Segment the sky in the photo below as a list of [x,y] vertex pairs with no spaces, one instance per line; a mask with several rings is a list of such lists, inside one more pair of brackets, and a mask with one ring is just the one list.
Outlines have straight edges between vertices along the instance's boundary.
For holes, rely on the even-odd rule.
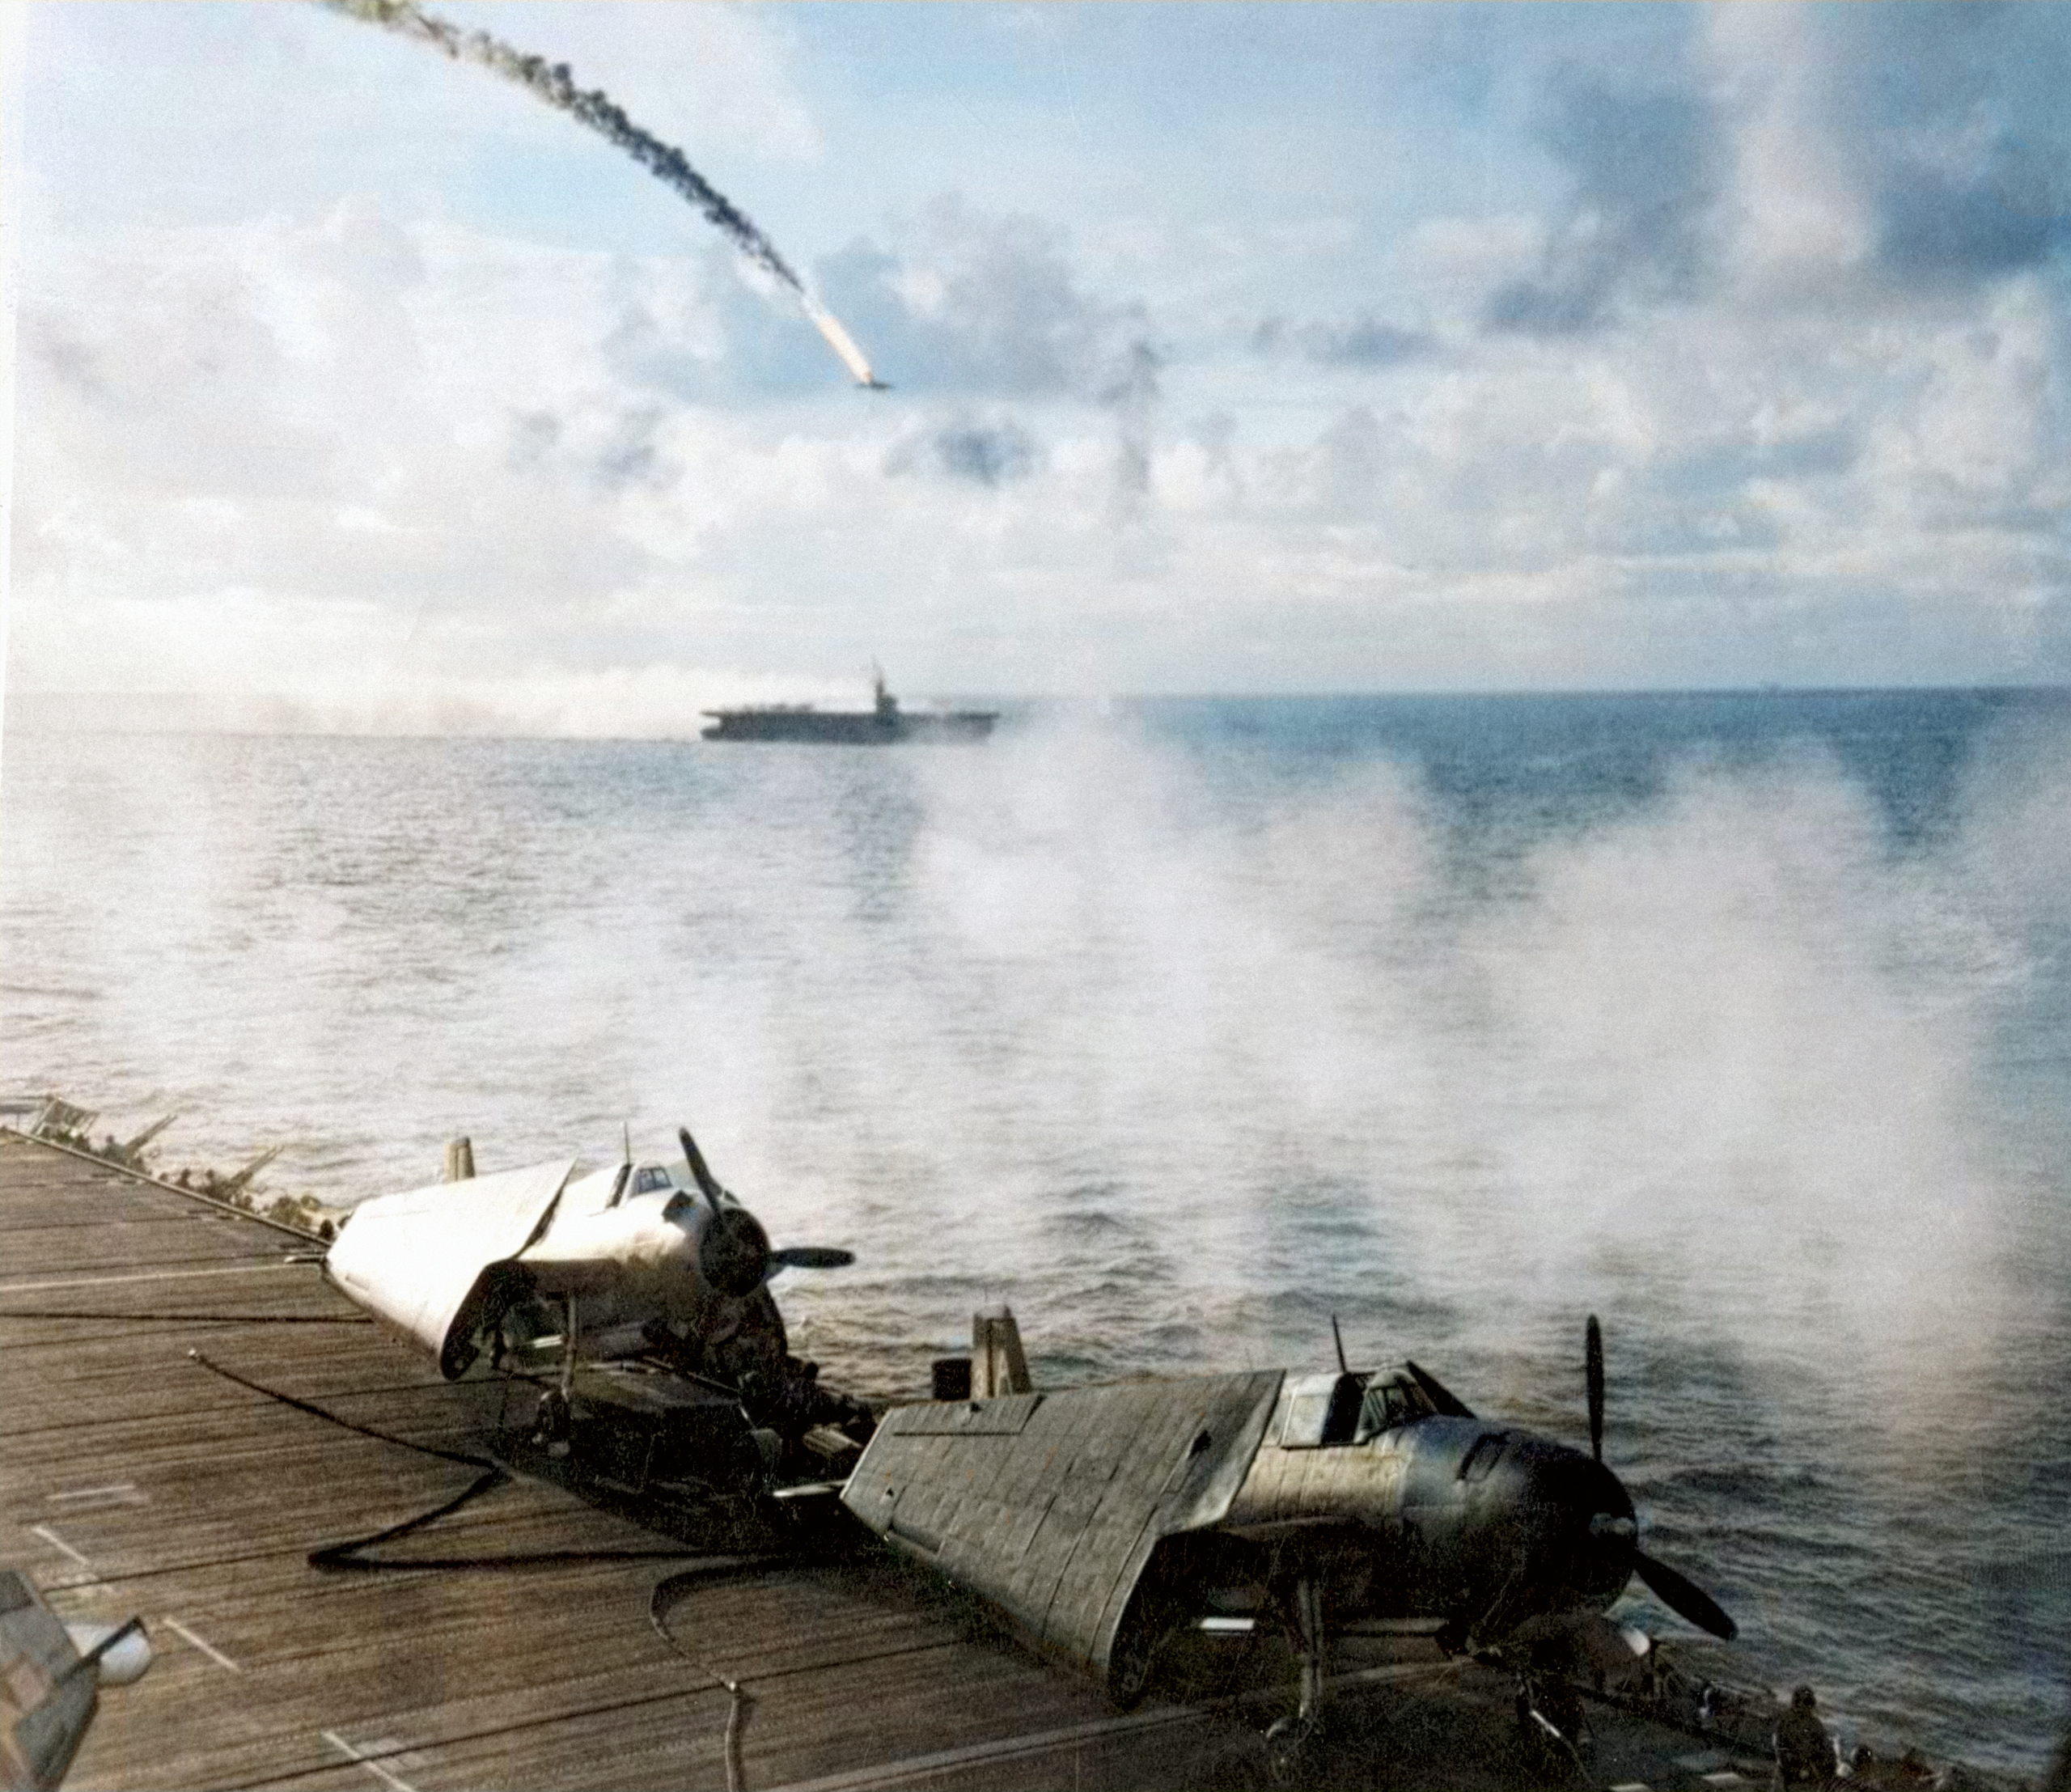
[[904,695],[1062,696],[2064,682],[2071,656],[2071,10],[2053,6],[451,5],[432,11],[559,62],[688,157],[840,316],[892,391],[859,390],[785,292],[692,206],[606,141],[510,82],[316,5],[33,6],[15,16],[5,199],[15,342],[6,686],[17,718],[54,693],[127,698],[130,712],[320,728],[687,735],[701,702],[860,697],[875,658]]

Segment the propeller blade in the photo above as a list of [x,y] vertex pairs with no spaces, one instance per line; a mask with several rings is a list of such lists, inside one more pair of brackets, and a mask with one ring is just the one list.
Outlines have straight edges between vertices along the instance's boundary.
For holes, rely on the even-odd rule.
[[1661,1601],[1694,1625],[1723,1640],[1730,1641],[1737,1635],[1737,1625],[1729,1615],[1703,1591],[1677,1571],[1643,1552],[1635,1552],[1634,1567],[1646,1586]]
[[711,1173],[687,1127],[679,1127],[679,1137],[688,1165],[697,1186],[716,1209],[724,1191]]
[[1470,1419],[1475,1417],[1472,1411],[1432,1375],[1412,1361],[1405,1360],[1405,1368],[1442,1415]]
[[1604,1363],[1601,1328],[1597,1317],[1591,1314],[1587,1319],[1586,1341],[1586,1378],[1589,1425],[1593,1457],[1601,1463],[1605,1396]]
[[830,1269],[852,1265],[857,1259],[853,1252],[838,1248],[800,1246],[783,1248],[773,1252],[770,1260],[772,1275],[782,1268]]

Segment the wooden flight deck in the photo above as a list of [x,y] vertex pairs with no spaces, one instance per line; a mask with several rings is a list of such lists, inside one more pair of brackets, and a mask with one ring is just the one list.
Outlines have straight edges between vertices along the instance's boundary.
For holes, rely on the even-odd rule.
[[[487,1468],[499,1420],[529,1409],[529,1391],[485,1378],[448,1383],[323,1283],[310,1239],[77,1153],[0,1133],[0,1561],[28,1573],[63,1618],[146,1620],[157,1659],[140,1682],[106,1692],[66,1784],[76,1787],[271,1787],[424,1792],[444,1787],[733,1786],[852,1792],[877,1787],[1222,1786],[1267,1784],[1264,1726],[1291,1706],[1295,1668],[1282,1643],[1188,1642],[1137,1712],[1117,1714],[1091,1681],[1058,1670],[1004,1636],[973,1603],[861,1541],[820,1558],[742,1562],[698,1548],[770,1540],[755,1529],[731,1540],[625,1493],[590,1500],[543,1476]],[[1305,1770],[1305,1784],[1544,1785],[1548,1769],[1519,1742],[1508,1680],[1412,1641],[1340,1655],[1327,1739]],[[1767,1764],[1607,1707],[1595,1711],[1594,1784],[1694,1787],[1765,1779]],[[311,1554],[425,1515],[477,1488],[451,1514],[327,1570]]]

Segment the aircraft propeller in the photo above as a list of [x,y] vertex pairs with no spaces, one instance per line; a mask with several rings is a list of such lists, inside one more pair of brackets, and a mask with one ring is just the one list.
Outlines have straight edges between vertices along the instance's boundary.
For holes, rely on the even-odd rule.
[[1601,1463],[1605,1394],[1604,1367],[1601,1328],[1595,1315],[1589,1315],[1586,1331],[1586,1376],[1588,1419],[1593,1458]]
[[1696,1627],[1729,1642],[1737,1635],[1737,1624],[1709,1595],[1679,1573],[1643,1551],[1635,1549],[1634,1568],[1650,1591],[1666,1604]]
[[718,1210],[722,1197],[728,1193],[713,1175],[687,1127],[679,1127],[679,1138],[694,1180],[711,1205],[715,1213]]
[[[1732,1640],[1738,1633],[1734,1620],[1707,1594],[1683,1574],[1635,1546],[1633,1565],[1644,1583],[1662,1602],[1696,1627],[1724,1640]],[[1595,1315],[1590,1315],[1586,1328],[1586,1385],[1592,1455],[1601,1463],[1605,1400],[1605,1374],[1601,1328]]]
[[773,1276],[779,1269],[786,1268],[827,1269],[849,1266],[856,1261],[855,1252],[841,1248],[800,1246],[778,1249],[772,1254],[770,1274]]
[[839,1248],[798,1246],[772,1251],[762,1226],[715,1178],[686,1127],[679,1127],[679,1139],[694,1180],[712,1209],[713,1219],[700,1256],[700,1269],[710,1286],[734,1298],[748,1294],[787,1268],[825,1269],[847,1266],[855,1262],[854,1252]]

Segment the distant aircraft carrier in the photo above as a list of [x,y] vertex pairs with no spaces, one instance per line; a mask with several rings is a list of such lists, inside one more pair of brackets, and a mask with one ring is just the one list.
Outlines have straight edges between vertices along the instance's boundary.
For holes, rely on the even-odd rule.
[[764,705],[706,710],[714,724],[704,730],[704,739],[715,740],[852,744],[886,744],[909,741],[977,741],[988,738],[997,718],[997,712],[966,710],[904,714],[879,670],[875,676],[875,705],[868,711],[821,710],[811,705]]

